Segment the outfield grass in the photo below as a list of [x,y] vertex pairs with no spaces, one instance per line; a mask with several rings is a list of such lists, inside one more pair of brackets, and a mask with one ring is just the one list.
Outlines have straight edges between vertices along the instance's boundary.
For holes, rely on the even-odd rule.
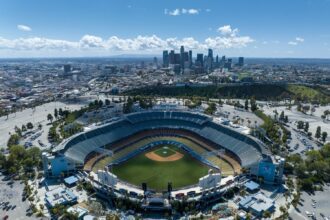
[[[146,182],[149,188],[159,191],[167,189],[167,183],[172,182],[174,188],[178,188],[199,183],[198,182],[199,178],[207,174],[209,167],[192,158],[190,155],[174,146],[167,146],[173,151],[177,151],[185,155],[183,158],[179,160],[170,162],[159,162],[151,160],[145,157],[145,153],[139,155],[127,161],[122,164],[113,167],[113,173],[118,176],[119,179],[126,181],[135,185],[140,186],[142,182]],[[163,150],[161,147],[156,150]],[[154,149],[150,151],[155,151]]]
[[163,146],[156,150],[154,150],[154,153],[162,157],[168,157],[175,154],[177,152],[173,150],[172,150],[170,146],[166,145]]

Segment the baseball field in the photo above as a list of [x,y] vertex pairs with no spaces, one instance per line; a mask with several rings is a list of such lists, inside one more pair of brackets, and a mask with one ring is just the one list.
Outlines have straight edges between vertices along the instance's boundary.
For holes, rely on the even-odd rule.
[[141,186],[141,183],[146,182],[149,188],[159,191],[166,190],[168,182],[172,182],[173,188],[178,188],[199,183],[198,182],[199,178],[207,174],[209,167],[194,159],[189,154],[175,146],[169,145],[162,145],[134,157],[123,163],[112,168],[112,172],[120,179],[135,185]]

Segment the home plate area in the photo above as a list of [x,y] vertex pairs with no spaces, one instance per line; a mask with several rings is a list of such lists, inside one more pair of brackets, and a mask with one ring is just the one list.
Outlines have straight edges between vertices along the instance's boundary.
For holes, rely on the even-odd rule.
[[156,161],[163,162],[167,162],[176,161],[182,158],[184,155],[174,149],[167,146],[163,146],[153,151],[146,153],[145,156],[150,159]]

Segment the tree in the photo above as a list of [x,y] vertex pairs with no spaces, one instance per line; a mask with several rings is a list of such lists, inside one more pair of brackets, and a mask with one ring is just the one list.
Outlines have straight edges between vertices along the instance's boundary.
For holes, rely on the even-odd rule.
[[306,122],[304,127],[304,131],[307,133],[309,129],[309,122]]
[[28,122],[26,126],[28,130],[29,129],[33,129],[34,126],[33,125],[31,122]]
[[253,112],[257,110],[257,108],[256,102],[255,98],[253,98],[250,100],[251,110]]
[[110,105],[110,100],[109,99],[105,99],[105,105],[108,105],[106,106]]
[[128,113],[132,112],[133,110],[133,105],[134,103],[131,97],[128,97],[127,101],[128,102],[124,103],[123,108],[123,113],[127,114]]
[[43,129],[42,128],[42,124],[39,124],[38,127],[39,130]]
[[22,132],[28,131],[27,130],[27,129],[25,125],[22,125],[22,129],[21,127]]
[[245,101],[245,105],[244,106],[245,110],[249,111],[248,110],[249,108],[248,103],[249,105],[248,100],[247,98]]
[[282,111],[279,118],[280,121],[284,121],[285,118],[284,111]]
[[101,100],[99,100],[98,105],[100,107],[104,106],[103,105],[103,101]]
[[310,106],[308,105],[306,105],[302,107],[303,112],[305,113],[309,111],[310,110]]
[[210,103],[209,103],[207,108],[205,109],[204,113],[206,114],[213,115],[215,113],[216,109],[216,104],[212,102]]
[[114,214],[107,214],[106,216],[106,220],[119,220],[120,219],[119,216],[118,216]]
[[271,217],[271,213],[267,210],[263,212],[263,218],[270,218]]
[[311,178],[308,178],[300,180],[299,184],[301,185],[301,189],[306,191],[311,192],[313,191],[313,182]]
[[321,128],[322,127],[318,126],[315,134],[315,138],[319,139],[321,136]]
[[297,129],[303,129],[304,127],[304,122],[302,121],[298,121],[297,125]]
[[63,116],[63,112],[62,108],[59,108],[59,113],[58,111],[59,116],[63,117],[61,116]]
[[5,167],[6,163],[6,156],[2,153],[0,151],[0,169],[3,169]]
[[324,113],[324,119],[327,119],[328,120],[330,114],[330,110],[325,110]]
[[289,119],[288,121],[288,117],[289,116],[285,115],[284,122],[287,123],[288,123]]
[[327,138],[327,134],[328,136],[327,132],[322,132],[322,141],[325,142]]
[[54,116],[57,120],[58,116],[58,111],[56,107],[54,110]]
[[51,124],[53,120],[53,116],[49,113],[47,116],[47,120],[50,121],[51,121]]
[[279,210],[280,210],[283,216],[283,217],[287,215],[287,210],[285,206],[280,206]]
[[12,134],[9,139],[7,143],[7,145],[9,148],[14,145],[17,145],[19,143],[20,137],[20,136],[16,134]]

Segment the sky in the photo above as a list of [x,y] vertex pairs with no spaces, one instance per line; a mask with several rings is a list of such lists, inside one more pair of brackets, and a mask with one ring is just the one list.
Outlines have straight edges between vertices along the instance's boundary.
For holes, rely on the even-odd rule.
[[207,48],[212,48],[215,54],[230,56],[282,58],[330,58],[330,0],[92,0],[0,0],[0,58],[25,57],[89,57],[121,55],[156,55],[161,56],[163,50],[178,49],[182,45],[187,49],[193,50],[194,55],[198,52],[207,53]]

